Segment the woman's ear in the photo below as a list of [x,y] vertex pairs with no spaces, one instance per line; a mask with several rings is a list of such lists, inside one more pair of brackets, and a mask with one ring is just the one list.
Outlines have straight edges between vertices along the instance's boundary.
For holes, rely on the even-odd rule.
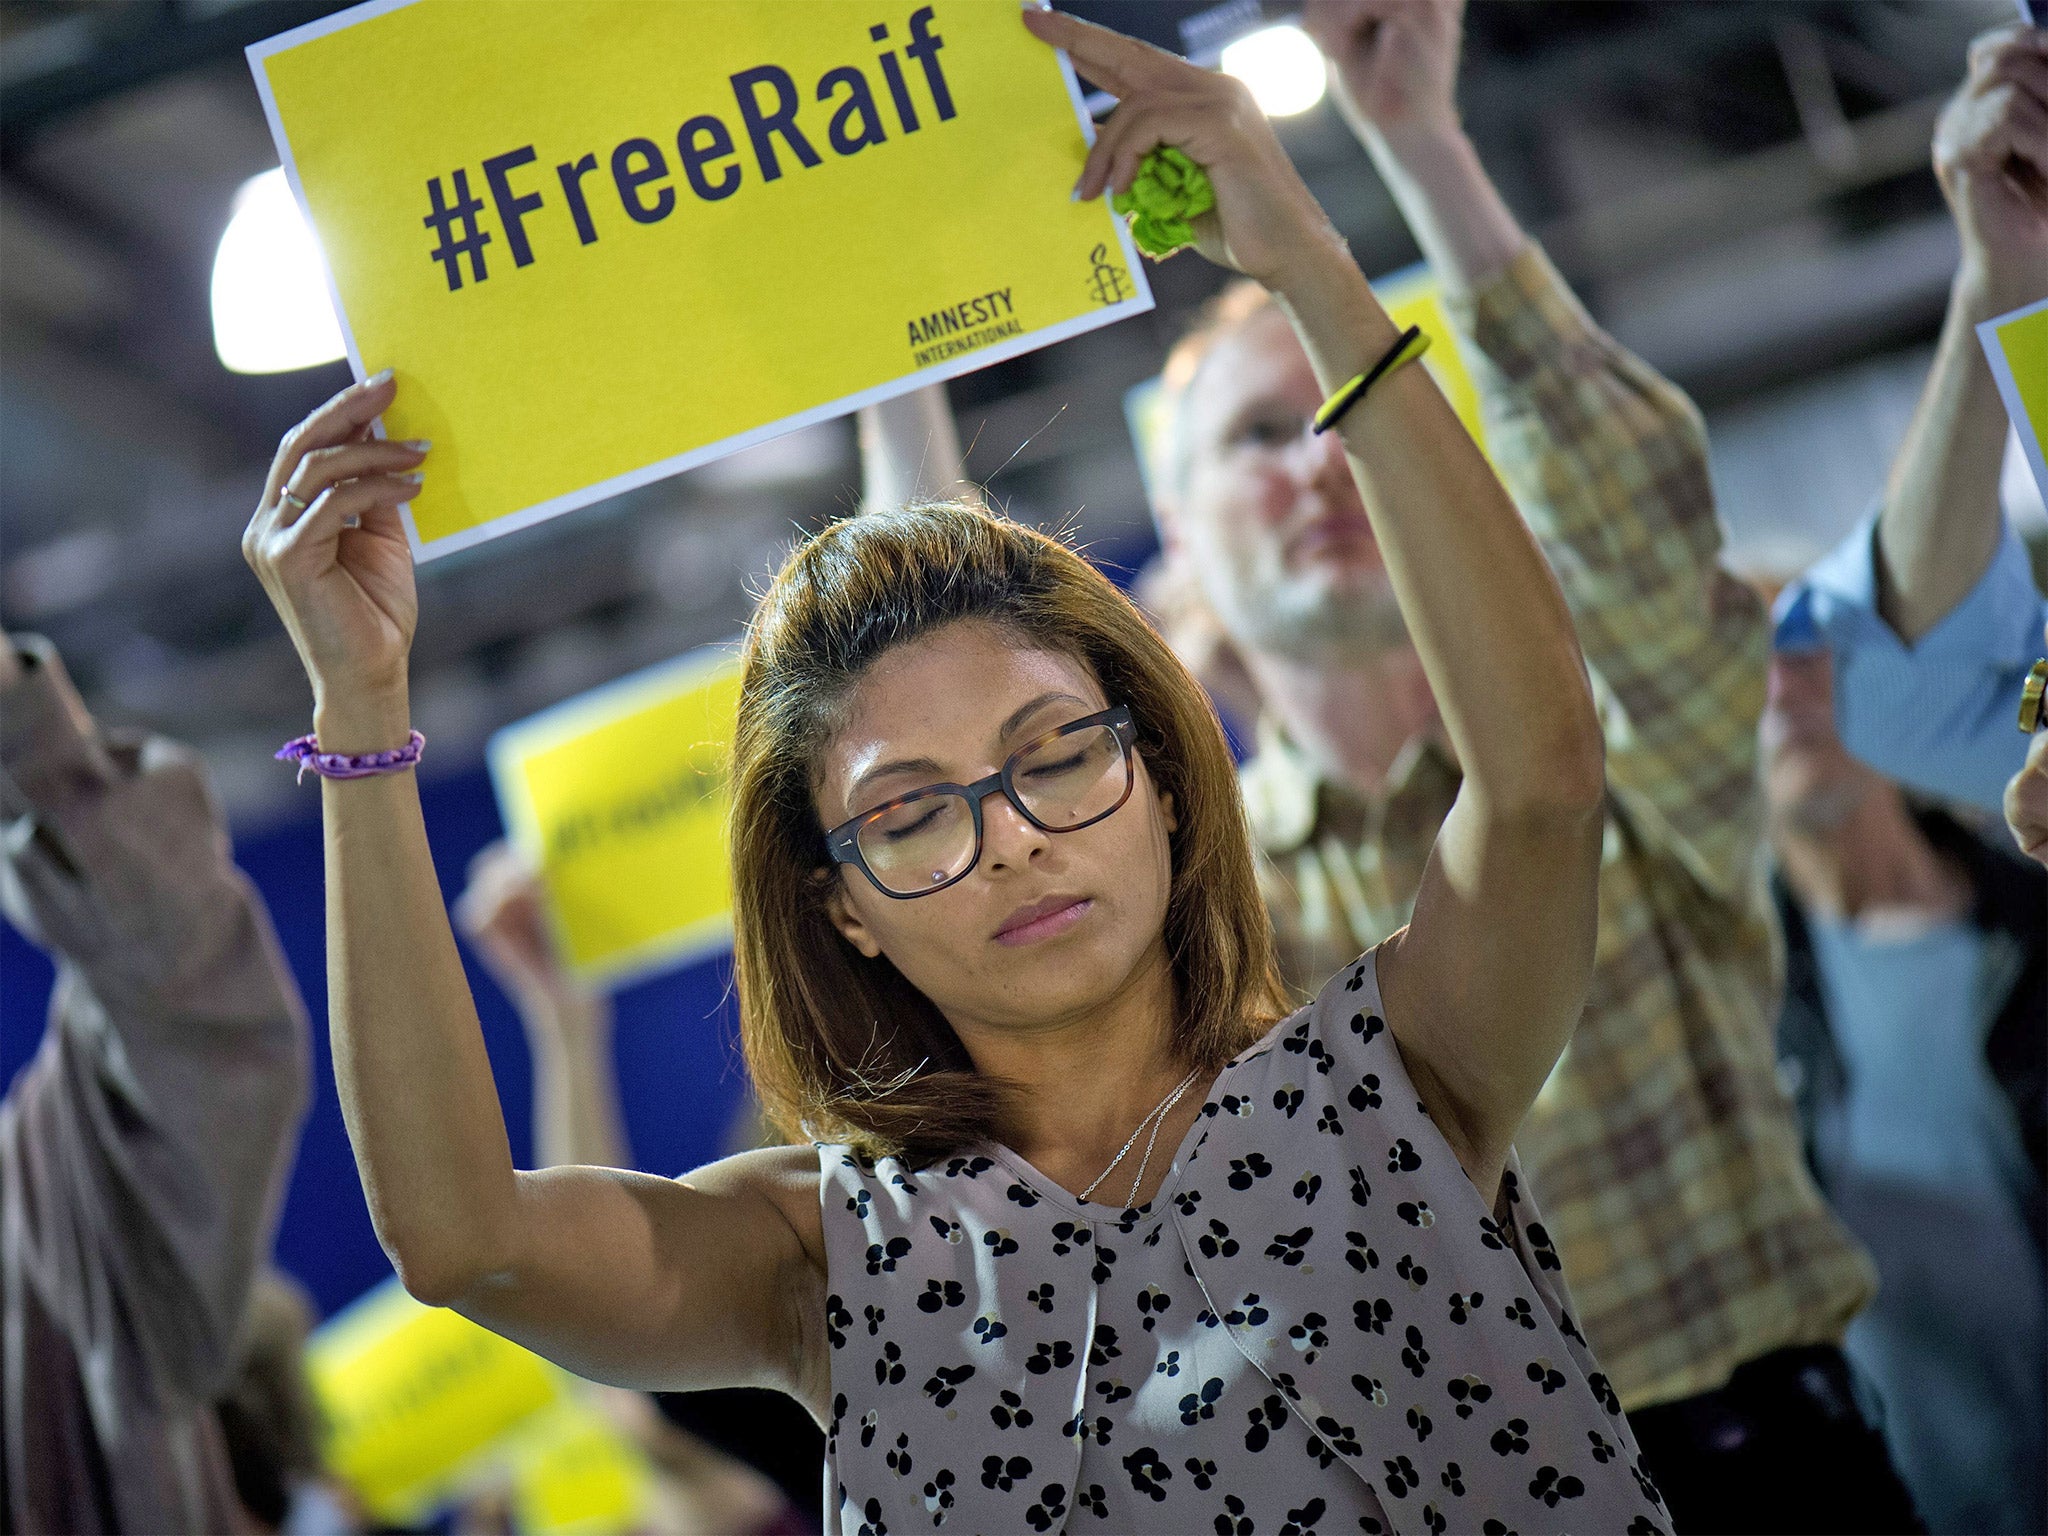
[[872,959],[880,957],[881,947],[872,933],[854,911],[847,893],[845,879],[832,872],[820,871],[821,875],[832,883],[826,898],[826,909],[829,920],[847,941],[866,958]]
[[1169,792],[1161,791],[1158,797],[1162,817],[1165,827],[1170,833],[1178,831],[1178,820],[1175,812],[1173,795]]

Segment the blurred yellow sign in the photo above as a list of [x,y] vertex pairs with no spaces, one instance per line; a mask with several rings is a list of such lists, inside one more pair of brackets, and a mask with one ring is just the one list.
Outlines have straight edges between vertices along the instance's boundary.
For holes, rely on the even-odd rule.
[[251,47],[249,57],[284,167],[321,243],[356,374],[395,367],[402,389],[384,424],[393,437],[433,439],[437,448],[408,518],[420,556],[453,550],[892,395],[1023,353],[1152,307],[1143,271],[1107,203],[1069,200],[1092,133],[1068,61],[1028,35],[1013,5],[977,0],[827,0],[803,5],[724,0],[652,5],[640,0],[373,0]]
[[[1419,325],[1433,343],[1422,360],[1482,452],[1487,447],[1478,390],[1467,367],[1460,338],[1443,307],[1438,284],[1426,265],[1418,263],[1372,283],[1373,290],[1397,327]],[[1155,504],[1169,473],[1163,457],[1169,450],[1171,403],[1162,376],[1153,376],[1130,387],[1123,396],[1123,409],[1148,492]]]
[[509,1492],[523,1532],[600,1533],[634,1529],[648,1504],[651,1469],[639,1449],[584,1398],[585,1384],[541,1358],[448,1310],[422,1306],[394,1280],[381,1284],[317,1330],[307,1346],[308,1371],[329,1425],[328,1461],[380,1522],[419,1526],[445,1506],[478,1494]]
[[1442,304],[1438,282],[1425,264],[1417,264],[1372,283],[1376,295],[1397,327],[1419,326],[1433,343],[1422,360],[1482,452],[1487,446],[1478,391],[1469,370],[1461,340]]
[[731,929],[726,827],[729,802],[727,763],[737,716],[739,670],[731,652],[714,648],[653,668],[555,707],[499,732],[488,747],[492,776],[508,831],[540,871],[565,957],[581,975],[611,980],[688,957],[725,940]]
[[2048,500],[2048,300],[2044,300],[1980,324],[1978,332],[2003,400],[2044,500]]

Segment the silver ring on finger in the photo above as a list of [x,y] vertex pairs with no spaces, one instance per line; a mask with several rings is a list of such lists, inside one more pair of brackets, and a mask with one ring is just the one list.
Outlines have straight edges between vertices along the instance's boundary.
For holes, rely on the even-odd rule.
[[281,502],[289,505],[296,514],[303,515],[310,507],[310,502],[300,496],[288,486],[280,490],[279,498]]

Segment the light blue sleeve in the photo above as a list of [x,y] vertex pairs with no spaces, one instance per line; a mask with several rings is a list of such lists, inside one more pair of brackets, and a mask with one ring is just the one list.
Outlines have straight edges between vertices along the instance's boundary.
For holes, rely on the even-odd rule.
[[2020,685],[2033,659],[2044,654],[2048,604],[2034,584],[2024,548],[2009,524],[1987,571],[1959,604],[1913,647],[1906,645],[1878,614],[1874,511],[1842,543],[1782,594],[1777,608],[1780,649],[1824,643],[1833,653],[1836,723],[1852,754],[1909,788],[1998,813],[2006,783],[2022,764],[2028,740],[2015,726]]

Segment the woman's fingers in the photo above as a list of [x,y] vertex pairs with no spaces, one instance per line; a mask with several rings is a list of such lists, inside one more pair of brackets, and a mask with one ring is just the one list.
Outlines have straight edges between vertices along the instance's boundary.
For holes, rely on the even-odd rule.
[[417,494],[421,478],[416,475],[382,474],[351,479],[324,491],[303,515],[281,531],[280,548],[283,553],[334,542],[345,528],[359,526],[372,531],[381,531],[385,522],[399,528],[396,508]]
[[391,402],[396,393],[395,379],[389,369],[366,382],[346,388],[314,411],[284,437],[275,456],[264,490],[264,505],[272,503],[295,472],[301,459],[309,452],[349,442],[366,429]]
[[[1076,198],[1087,201],[1108,192],[1126,190],[1130,180],[1117,181],[1117,170],[1128,162],[1134,176],[1137,159],[1142,158],[1142,149],[1135,158],[1130,153],[1130,146],[1149,131],[1151,114],[1138,103],[1128,102],[1119,106],[1101,126],[1074,189]],[[1147,149],[1158,142],[1157,132],[1152,130]]]
[[1168,137],[1160,129],[1161,115],[1157,108],[1140,101],[1125,101],[1102,124],[1074,192],[1084,202],[1106,193],[1128,191],[1144,154]]
[[1134,184],[1145,157],[1161,144],[1178,148],[1212,171],[1231,150],[1232,94],[1243,89],[1234,78],[1204,74],[1198,83],[1201,88],[1155,91],[1122,102],[1103,124],[1074,191],[1083,200],[1108,192],[1126,192]]
[[405,526],[399,510],[401,504],[417,494],[417,484],[412,491],[396,500],[379,499],[375,504],[354,515],[354,520],[344,517],[344,527],[360,529],[365,532],[394,538],[402,543],[408,543]]
[[[1136,180],[1143,158],[1162,142],[1170,142],[1172,135],[1165,129],[1166,115],[1157,111],[1134,111],[1120,126],[1121,132],[1108,136],[1109,152],[1105,169],[1104,191],[1127,192]],[[1115,117],[1121,117],[1126,109],[1120,107]]]
[[379,441],[372,434],[374,423],[395,397],[395,382],[388,373],[336,395],[286,436],[273,462],[263,497],[243,534],[242,552],[270,596],[318,693],[333,688],[336,698],[361,685],[384,690],[401,677],[417,614],[411,547],[398,508],[416,496],[422,477],[407,471],[422,462],[424,446]]
[[1026,7],[1022,13],[1027,28],[1042,41],[1067,52],[1076,69],[1108,93],[1122,98],[1138,87],[1157,60],[1172,60],[1172,56],[1137,40],[1062,12]]
[[[301,507],[310,506],[323,492],[339,483],[368,475],[401,473],[413,469],[424,460],[429,444],[422,442],[395,442],[375,439],[313,450],[303,455],[284,488]],[[284,499],[281,492],[279,521],[288,526],[305,514]]]
[[1119,105],[1101,125],[1073,191],[1082,201],[1131,188],[1145,156],[1162,143],[1187,149],[1199,163],[1212,164],[1212,157],[1191,148],[1200,137],[1208,139],[1207,149],[1227,153],[1232,92],[1238,83],[1140,41],[1062,13],[1025,10],[1025,22],[1039,39],[1066,49],[1078,69],[1119,98]]

